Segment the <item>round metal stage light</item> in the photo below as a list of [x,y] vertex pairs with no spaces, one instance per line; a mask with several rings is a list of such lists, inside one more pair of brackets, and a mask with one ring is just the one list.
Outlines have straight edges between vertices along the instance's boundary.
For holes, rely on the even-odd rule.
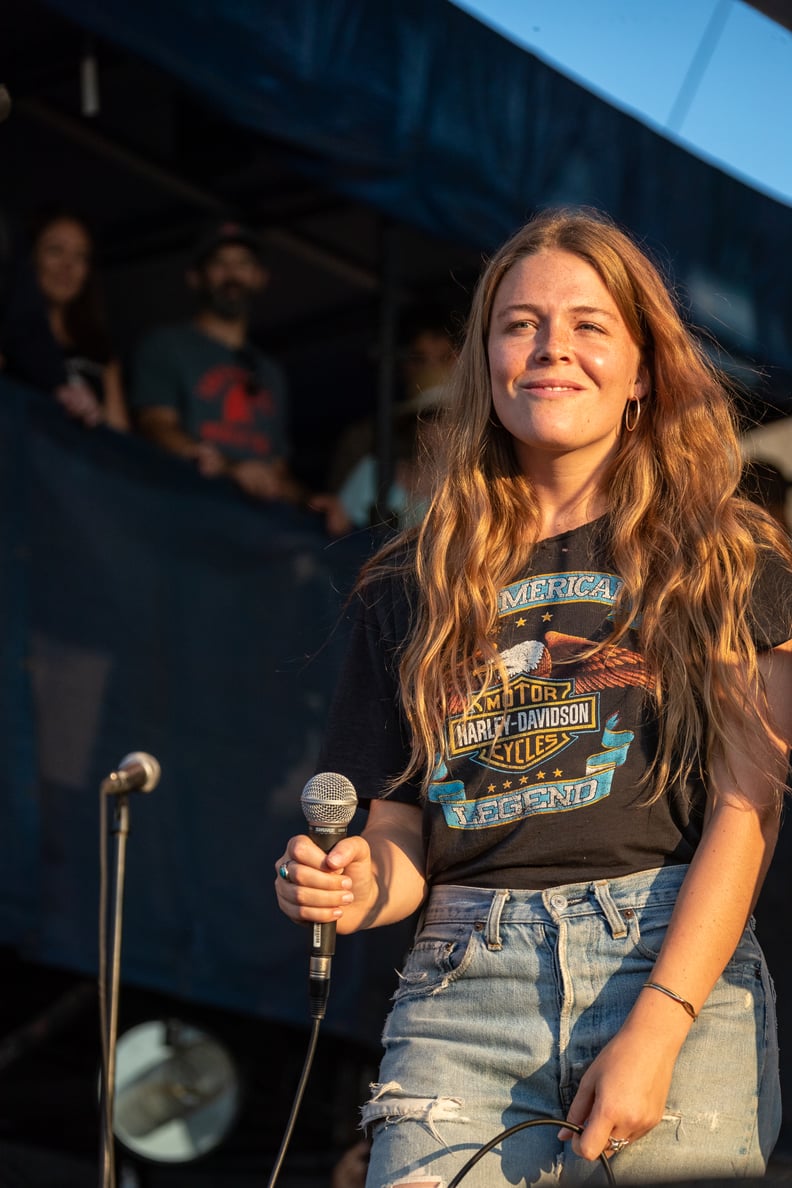
[[241,1095],[239,1075],[228,1050],[216,1039],[200,1029],[176,1019],[143,1022],[120,1035],[116,1050],[116,1085],[113,1128],[116,1138],[130,1153],[155,1162],[182,1163],[200,1158],[221,1143],[238,1115]]

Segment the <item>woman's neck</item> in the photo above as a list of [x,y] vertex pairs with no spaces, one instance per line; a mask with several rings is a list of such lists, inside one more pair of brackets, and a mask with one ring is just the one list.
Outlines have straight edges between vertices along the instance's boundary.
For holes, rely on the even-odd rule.
[[607,510],[608,501],[603,482],[607,465],[603,460],[592,469],[584,459],[572,455],[552,460],[550,465],[530,468],[530,476],[540,509],[540,539],[546,539],[574,529],[599,517]]
[[608,509],[604,501],[596,503],[587,503],[555,509],[552,513],[544,511],[538,539],[543,540],[561,535],[596,519]]
[[48,309],[48,317],[51,330],[54,338],[62,346],[67,347],[71,345],[71,340],[65,322],[65,312],[63,307],[58,305],[51,305]]
[[607,496],[599,485],[588,480],[582,483],[543,483],[534,481],[534,485],[540,509],[540,528],[539,539],[548,539],[578,527],[597,518],[606,512],[608,505]]

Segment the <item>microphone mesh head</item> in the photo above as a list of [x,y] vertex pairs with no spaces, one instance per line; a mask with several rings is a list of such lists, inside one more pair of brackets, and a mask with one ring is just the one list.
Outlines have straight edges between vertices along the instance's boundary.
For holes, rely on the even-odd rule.
[[353,784],[345,777],[337,773],[321,773],[312,777],[305,786],[301,795],[302,808],[308,824],[316,826],[320,825],[345,827],[350,823],[357,807],[357,797]]
[[160,764],[154,756],[141,751],[131,753],[124,757],[119,765],[119,770],[123,771],[131,767],[140,766],[144,770],[146,778],[140,789],[143,792],[151,792],[159,783],[161,772]]

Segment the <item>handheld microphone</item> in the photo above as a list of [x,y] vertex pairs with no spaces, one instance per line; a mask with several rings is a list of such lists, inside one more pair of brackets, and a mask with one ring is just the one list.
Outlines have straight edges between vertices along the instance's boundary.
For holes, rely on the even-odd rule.
[[128,754],[119,764],[118,769],[110,773],[102,783],[101,789],[104,794],[125,794],[135,791],[150,793],[159,783],[161,771],[159,762],[152,755],[139,751]]
[[[345,776],[335,773],[321,773],[312,777],[304,787],[301,797],[302,808],[308,824],[309,835],[326,854],[344,837],[357,807],[357,795],[351,782]],[[324,1019],[329,990],[331,961],[335,951],[336,922],[317,924],[311,926],[309,969],[309,994],[312,1020]]]

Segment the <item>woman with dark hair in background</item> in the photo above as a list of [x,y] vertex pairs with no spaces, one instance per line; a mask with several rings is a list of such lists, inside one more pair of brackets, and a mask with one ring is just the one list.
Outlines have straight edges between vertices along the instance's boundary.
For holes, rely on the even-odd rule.
[[644,252],[608,220],[582,211],[551,211],[538,215],[495,255],[478,286],[450,393],[437,485],[423,523],[384,546],[363,571],[347,658],[319,767],[348,777],[370,809],[366,828],[325,853],[306,835],[293,837],[275,867],[281,909],[295,922],[335,922],[342,934],[397,921],[424,907],[386,1026],[381,1076],[362,1112],[373,1138],[368,1188],[441,1188],[475,1151],[510,1125],[538,1116],[564,1119],[575,1126],[525,1128],[487,1155],[464,1180],[469,1187],[586,1181],[602,1172],[590,1161],[616,1155],[620,1183],[762,1174],[781,1125],[773,990],[750,919],[776,840],[792,730],[792,555],[782,530],[761,508],[739,496],[740,448],[728,392],[678,314],[668,288]]
[[32,262],[37,283],[44,299],[51,332],[62,353],[68,381],[56,389],[56,397],[70,414],[90,426],[103,423],[116,430],[126,430],[129,426],[118,360],[113,356],[99,293],[93,257],[94,245],[90,231],[80,218],[68,212],[58,211],[42,216],[37,223],[32,239]]

